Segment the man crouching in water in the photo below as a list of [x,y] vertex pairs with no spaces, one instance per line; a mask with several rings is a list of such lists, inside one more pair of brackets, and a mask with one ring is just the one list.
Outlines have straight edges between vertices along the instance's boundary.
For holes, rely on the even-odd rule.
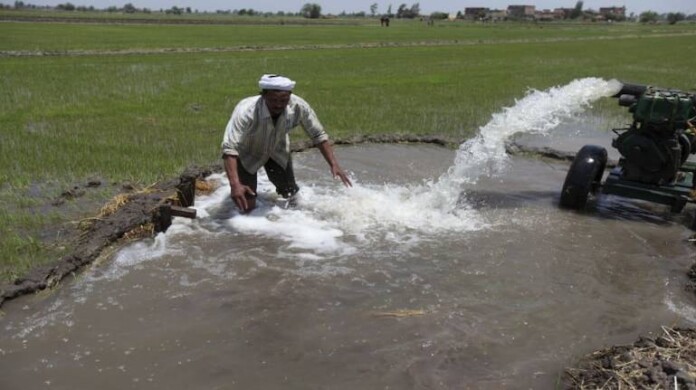
[[290,198],[298,192],[299,188],[295,181],[290,152],[289,132],[300,124],[314,144],[318,147],[329,166],[334,178],[339,177],[346,187],[352,186],[351,181],[338,164],[327,135],[313,110],[306,101],[291,93],[296,83],[285,77],[277,75],[263,75],[259,82],[262,95],[245,98],[237,104],[227,125],[222,144],[222,150],[225,168],[231,189],[231,198],[242,213],[247,213],[254,209],[256,204],[257,172],[263,165],[270,181],[276,186],[276,191],[282,198]]

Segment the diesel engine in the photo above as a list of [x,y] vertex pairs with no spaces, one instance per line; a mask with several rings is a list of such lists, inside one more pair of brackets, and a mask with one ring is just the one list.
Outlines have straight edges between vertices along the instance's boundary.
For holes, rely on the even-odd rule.
[[613,130],[618,135],[611,143],[620,153],[622,157],[619,162],[622,179],[650,184],[663,185],[673,183],[677,178],[678,169],[685,163],[690,154],[696,153],[696,93],[631,84],[624,84],[622,89],[616,96],[621,106],[628,107],[634,121],[628,128]]

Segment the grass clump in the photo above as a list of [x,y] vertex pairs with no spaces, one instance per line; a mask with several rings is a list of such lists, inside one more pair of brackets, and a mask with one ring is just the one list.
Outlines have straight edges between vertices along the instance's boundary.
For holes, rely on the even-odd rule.
[[580,363],[579,367],[566,369],[564,377],[565,388],[582,389],[634,389],[659,388],[663,389],[686,388],[693,388],[696,384],[696,331],[692,329],[683,329],[662,327],[663,334],[653,338],[643,337],[631,346],[617,346],[595,352],[588,356]]

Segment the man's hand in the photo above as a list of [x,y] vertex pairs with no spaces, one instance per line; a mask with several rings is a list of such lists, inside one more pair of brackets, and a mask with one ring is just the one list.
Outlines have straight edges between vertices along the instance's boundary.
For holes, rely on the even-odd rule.
[[255,208],[255,194],[251,187],[241,184],[237,171],[238,167],[238,156],[226,155],[224,157],[224,165],[230,185],[231,191],[231,197],[236,206],[239,208],[242,213],[247,213]]
[[[231,186],[231,197],[236,206],[239,208],[242,213],[246,213],[252,210],[255,206],[255,199],[253,198],[256,194],[254,192],[249,186],[244,185],[240,184]],[[251,197],[247,197],[248,194]]]
[[331,145],[328,141],[324,141],[317,145],[317,146],[323,156],[330,167],[331,173],[334,178],[339,177],[343,183],[347,187],[352,187],[352,184],[350,180],[343,170],[340,167],[334,155]]
[[336,177],[340,178],[343,183],[346,187],[352,187],[352,184],[349,178],[341,168],[337,165],[331,167],[331,172],[333,177],[336,178]]

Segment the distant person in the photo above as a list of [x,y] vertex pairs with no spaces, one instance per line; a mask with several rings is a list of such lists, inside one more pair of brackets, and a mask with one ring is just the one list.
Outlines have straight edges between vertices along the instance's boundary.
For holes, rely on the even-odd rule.
[[231,188],[231,198],[243,214],[255,209],[257,182],[257,172],[262,166],[281,197],[290,199],[300,190],[295,181],[290,151],[290,143],[288,133],[300,124],[309,137],[318,148],[329,166],[334,178],[338,177],[346,187],[352,186],[351,181],[338,164],[333,152],[328,136],[313,110],[305,100],[291,92],[296,82],[282,76],[269,74],[262,76],[259,81],[260,95],[245,98],[237,104],[226,127],[222,144],[222,150],[224,165]]

